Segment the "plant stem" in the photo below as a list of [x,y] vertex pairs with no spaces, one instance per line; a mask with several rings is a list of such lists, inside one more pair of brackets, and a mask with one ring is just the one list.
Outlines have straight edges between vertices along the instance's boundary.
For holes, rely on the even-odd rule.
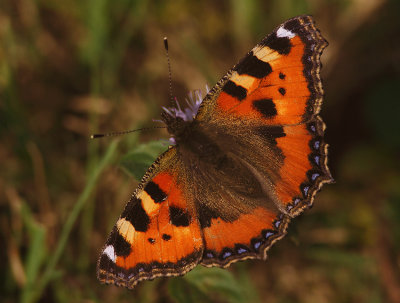
[[112,159],[115,153],[117,145],[117,141],[113,141],[108,148],[104,156],[98,164],[97,168],[93,169],[92,173],[89,175],[88,180],[84,189],[80,195],[76,203],[70,213],[64,225],[56,248],[53,254],[52,254],[41,278],[38,282],[36,290],[30,298],[26,300],[26,303],[30,302],[34,302],[39,299],[43,291],[53,276],[55,271],[55,268],[64,250],[72,229],[83,207],[93,191],[99,177],[104,169]]

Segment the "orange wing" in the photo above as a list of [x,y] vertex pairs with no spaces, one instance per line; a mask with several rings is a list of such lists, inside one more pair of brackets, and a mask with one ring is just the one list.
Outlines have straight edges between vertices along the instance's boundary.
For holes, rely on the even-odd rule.
[[139,188],[132,197],[115,226],[104,247],[98,263],[98,279],[104,283],[111,283],[132,288],[141,280],[146,280],[161,276],[175,276],[182,275],[196,266],[202,257],[203,249],[203,241],[195,209],[193,207],[193,202],[189,201],[183,184],[178,184],[177,170],[180,169],[180,163],[176,157],[176,148],[172,148],[159,158],[146,175]]
[[313,19],[309,16],[300,16],[289,20],[278,27],[269,35],[252,49],[233,69],[228,72],[208,94],[205,98],[196,117],[200,120],[206,122],[219,117],[223,119],[236,117],[249,122],[259,122],[269,125],[291,125],[306,122],[319,112],[322,101],[323,92],[320,76],[320,56],[327,43],[315,26]]
[[[309,206],[316,191],[325,183],[333,182],[327,166],[327,145],[323,140],[325,126],[318,114],[322,103],[323,91],[320,76],[320,56],[327,43],[315,26],[313,19],[309,16],[300,16],[289,20],[279,26],[269,35],[251,50],[206,96],[196,117],[206,130],[224,130],[213,137],[218,140],[225,135],[236,140],[240,144],[247,145],[251,141],[255,142],[247,153],[242,154],[246,161],[256,167],[263,176],[273,184],[280,203],[279,208],[291,216],[298,214],[305,206]],[[270,164],[263,165],[253,159],[263,153]],[[233,149],[237,149],[237,144],[232,144]],[[259,143],[260,137],[265,143]],[[272,158],[271,151],[276,153]]]
[[277,211],[272,211],[262,207],[258,207],[249,213],[244,213],[235,220],[231,222],[227,222],[216,216],[209,219],[208,224],[202,225],[203,236],[205,243],[205,250],[201,264],[207,266],[212,266],[227,267],[232,263],[241,260],[258,258],[259,259],[266,259],[266,252],[270,246],[286,234],[286,229],[290,219]]
[[266,252],[275,241],[283,236],[289,219],[299,214],[313,203],[314,196],[324,183],[329,183],[333,181],[327,166],[327,145],[323,140],[325,126],[319,115],[323,94],[320,72],[320,56],[327,43],[315,26],[311,16],[301,16],[289,20],[279,26],[247,54],[206,96],[196,117],[204,130],[213,139],[222,143],[221,147],[226,151],[237,154],[251,169],[261,182],[267,184],[267,196],[274,202],[275,208],[257,208],[251,213],[240,216],[236,221],[230,222],[221,221],[217,214],[209,215],[210,224],[206,227],[202,226],[205,244],[202,264],[209,265],[227,266],[234,261],[250,258],[266,258]]

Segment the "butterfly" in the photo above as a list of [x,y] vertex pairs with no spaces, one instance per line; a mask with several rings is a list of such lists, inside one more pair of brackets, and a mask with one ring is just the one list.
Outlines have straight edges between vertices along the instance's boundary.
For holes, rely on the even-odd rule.
[[133,288],[138,282],[164,276],[177,276],[185,274],[197,265],[227,267],[234,262],[247,259],[266,259],[268,249],[285,235],[290,220],[312,205],[315,194],[323,184],[333,181],[327,165],[327,145],[323,139],[325,126],[319,114],[323,96],[323,90],[320,75],[320,56],[327,43],[316,27],[311,16],[299,16],[285,21],[258,44],[211,89],[203,99],[198,92],[186,109],[177,108],[164,108],[161,116],[171,136],[171,145],[150,167],[119,218],[103,248],[98,263],[97,275],[100,282]]

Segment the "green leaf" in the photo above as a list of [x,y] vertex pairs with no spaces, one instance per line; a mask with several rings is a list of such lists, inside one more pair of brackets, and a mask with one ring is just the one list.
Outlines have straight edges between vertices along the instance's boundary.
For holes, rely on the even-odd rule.
[[161,153],[167,150],[167,145],[165,141],[152,141],[147,143],[138,145],[136,148],[124,156],[121,160],[121,165],[128,173],[132,175],[135,179],[140,180],[147,170],[148,168]]
[[170,295],[177,303],[190,302],[215,302],[216,300],[219,302],[229,302],[236,303],[249,302],[245,295],[245,291],[243,287],[230,271],[218,268],[211,268],[197,267],[197,268],[185,275],[184,277],[171,279],[168,286]]
[[32,296],[33,290],[41,268],[45,259],[47,253],[46,250],[46,230],[41,224],[37,222],[32,213],[27,203],[23,202],[21,210],[21,214],[25,225],[27,229],[29,237],[29,243],[25,265],[26,275],[26,284],[22,291],[21,298],[21,302],[28,302],[30,297]]

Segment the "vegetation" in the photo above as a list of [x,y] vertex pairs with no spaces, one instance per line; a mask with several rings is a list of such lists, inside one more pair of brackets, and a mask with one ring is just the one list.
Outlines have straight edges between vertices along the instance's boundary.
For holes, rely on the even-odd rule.
[[[47,0],[1,0],[0,5],[0,208],[0,238],[2,242],[0,280],[1,302],[39,302],[303,302],[400,302],[400,120],[400,2],[396,0],[321,0],[248,1],[230,0],[219,1],[77,0],[55,1]],[[267,262],[253,261],[240,262],[227,270],[199,267],[183,277],[142,282],[133,291],[99,284],[95,272],[97,258],[104,241],[137,183],[136,179],[164,147],[159,140],[168,138],[164,130],[154,129],[114,139],[89,140],[91,133],[155,126],[162,107],[169,104],[167,63],[162,38],[169,37],[174,95],[183,100],[189,90],[211,86],[247,51],[278,24],[290,17],[304,13],[314,15],[320,29],[330,43],[322,58],[324,66],[322,72],[326,94],[322,114],[327,126],[327,140],[330,144],[330,165],[336,184],[325,186],[316,199],[314,207],[291,223],[288,236],[271,248]]]

